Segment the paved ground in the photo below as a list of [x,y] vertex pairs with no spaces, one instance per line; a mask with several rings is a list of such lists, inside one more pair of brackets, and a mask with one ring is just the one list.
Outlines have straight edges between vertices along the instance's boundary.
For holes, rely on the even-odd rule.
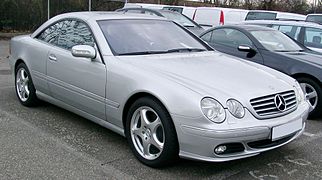
[[233,179],[307,179],[311,180],[322,179],[322,120],[308,120],[306,131],[299,139],[283,147],[251,158],[223,163],[207,163],[184,160],[180,160],[177,164],[167,168],[159,170],[147,167],[139,163],[129,150],[126,140],[120,136],[85,119],[67,111],[46,103],[36,108],[27,108],[20,105],[15,95],[12,76],[10,74],[7,57],[8,53],[8,41],[0,41],[0,175],[1,179]]

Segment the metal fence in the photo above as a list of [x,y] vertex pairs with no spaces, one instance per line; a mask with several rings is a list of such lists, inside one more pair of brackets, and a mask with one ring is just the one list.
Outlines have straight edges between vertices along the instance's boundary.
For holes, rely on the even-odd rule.
[[58,14],[69,12],[94,10],[107,11],[113,11],[124,6],[124,2],[121,0],[65,0],[0,0],[0,31],[4,32],[23,31],[31,31],[35,29],[48,19],[48,17],[52,17]]

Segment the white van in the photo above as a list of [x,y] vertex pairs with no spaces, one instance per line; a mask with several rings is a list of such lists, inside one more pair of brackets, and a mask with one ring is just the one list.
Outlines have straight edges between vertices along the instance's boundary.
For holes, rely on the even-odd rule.
[[274,11],[258,10],[250,10],[247,14],[245,20],[293,20],[304,21],[306,18],[306,16],[304,15],[294,13],[290,13]]
[[248,12],[248,10],[236,9],[229,8],[211,7],[197,7],[194,15],[192,19],[205,28],[209,28],[215,26],[231,24],[236,24],[242,22],[245,18]]

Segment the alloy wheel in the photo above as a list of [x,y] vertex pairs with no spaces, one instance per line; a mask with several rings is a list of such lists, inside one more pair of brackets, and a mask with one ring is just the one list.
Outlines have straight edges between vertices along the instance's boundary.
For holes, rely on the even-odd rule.
[[162,152],[164,147],[164,143],[165,135],[163,125],[161,120],[157,113],[150,107],[145,106],[137,109],[133,114],[130,125],[130,135],[134,146],[137,152],[144,158],[148,160],[153,160],[158,158]]
[[312,108],[315,109],[317,105],[318,101],[318,96],[317,92],[313,86],[307,83],[300,83],[300,85],[303,91],[306,98],[309,102]]
[[17,72],[16,77],[16,85],[17,93],[18,95],[20,100],[24,102],[28,100],[30,94],[29,85],[29,78],[28,74],[24,68],[20,68]]

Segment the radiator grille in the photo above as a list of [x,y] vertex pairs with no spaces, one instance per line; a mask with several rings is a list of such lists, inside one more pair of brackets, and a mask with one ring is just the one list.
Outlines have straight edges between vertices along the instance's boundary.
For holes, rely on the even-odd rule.
[[[269,95],[256,98],[250,100],[250,102],[257,115],[264,118],[264,117],[271,116],[278,116],[286,114],[291,111],[296,109],[297,105],[297,101],[295,92],[292,89],[291,91],[287,91],[279,93]],[[280,102],[284,103],[285,107],[284,108]]]

